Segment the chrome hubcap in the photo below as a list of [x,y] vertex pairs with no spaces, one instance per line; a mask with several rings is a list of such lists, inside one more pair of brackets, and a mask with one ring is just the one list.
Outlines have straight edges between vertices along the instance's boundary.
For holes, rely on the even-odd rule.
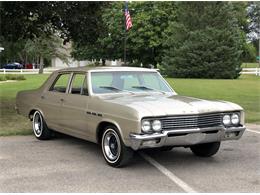
[[41,116],[37,111],[34,115],[33,120],[33,129],[36,136],[39,137],[42,133],[42,120]]
[[113,129],[108,129],[105,133],[102,141],[103,143],[102,142],[103,151],[107,160],[110,162],[116,161],[119,157],[120,151],[121,150],[119,137]]

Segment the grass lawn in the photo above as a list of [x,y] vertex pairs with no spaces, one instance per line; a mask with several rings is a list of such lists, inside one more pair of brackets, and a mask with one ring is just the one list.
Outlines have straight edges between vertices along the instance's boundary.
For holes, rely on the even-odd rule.
[[49,75],[43,74],[45,75],[24,75],[26,78],[26,80],[7,83],[0,83],[0,136],[7,135],[22,135],[31,134],[32,132],[31,122],[26,118],[20,115],[16,114],[16,111],[14,110],[16,93],[19,91],[24,90],[37,88],[47,79]]
[[258,68],[259,64],[257,63],[243,63],[241,67],[244,68]]
[[[260,123],[260,78],[253,75],[244,75],[236,80],[230,80],[198,79],[183,79],[167,78],[167,80],[173,88],[178,94],[196,97],[206,99],[216,99],[230,101],[237,103],[245,109],[246,113],[246,122],[256,123]],[[38,87],[47,79],[48,75],[24,75],[27,80],[7,83],[0,83],[0,136],[7,135],[14,135],[21,134],[19,135],[31,134],[31,122],[24,117],[16,114],[14,109],[16,93],[21,90],[33,89]]]

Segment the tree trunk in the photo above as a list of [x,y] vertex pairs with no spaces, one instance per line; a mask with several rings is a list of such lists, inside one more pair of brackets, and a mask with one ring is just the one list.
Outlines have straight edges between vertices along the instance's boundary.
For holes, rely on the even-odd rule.
[[39,70],[39,74],[43,74],[43,67],[44,69],[43,65],[44,67],[43,62],[43,57],[40,57]]
[[105,61],[107,60],[103,59],[102,60],[102,66],[105,66]]

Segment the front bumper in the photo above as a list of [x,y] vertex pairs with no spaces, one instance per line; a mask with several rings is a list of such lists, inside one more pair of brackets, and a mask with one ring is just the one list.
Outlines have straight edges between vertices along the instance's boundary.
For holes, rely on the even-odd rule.
[[132,149],[136,150],[144,148],[152,148],[166,146],[187,146],[191,145],[204,143],[217,142],[227,140],[236,140],[240,138],[243,134],[245,130],[245,126],[225,128],[224,126],[220,126],[216,127],[201,128],[189,129],[184,129],[164,131],[162,133],[144,134],[133,134],[135,133],[130,134],[130,141]]

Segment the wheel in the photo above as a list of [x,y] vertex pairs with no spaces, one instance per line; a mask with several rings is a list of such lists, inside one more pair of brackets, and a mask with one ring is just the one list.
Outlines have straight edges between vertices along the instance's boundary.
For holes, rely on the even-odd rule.
[[102,136],[102,143],[101,141],[103,156],[105,160],[110,166],[115,167],[121,167],[127,164],[131,158],[133,154],[133,150],[130,148],[126,147],[122,141],[122,140],[119,133],[118,132],[117,128],[113,126],[107,126]]
[[220,142],[215,142],[211,143],[208,143],[196,145],[190,147],[191,151],[196,155],[202,157],[209,157],[215,155],[218,151],[220,147]]
[[40,112],[38,111],[36,111],[33,116],[33,131],[36,138],[40,140],[46,140],[51,138],[52,132],[52,131],[48,129],[47,125],[42,116]]
[[164,147],[160,147],[159,150],[162,151],[169,151],[173,149],[173,146],[162,146]]

